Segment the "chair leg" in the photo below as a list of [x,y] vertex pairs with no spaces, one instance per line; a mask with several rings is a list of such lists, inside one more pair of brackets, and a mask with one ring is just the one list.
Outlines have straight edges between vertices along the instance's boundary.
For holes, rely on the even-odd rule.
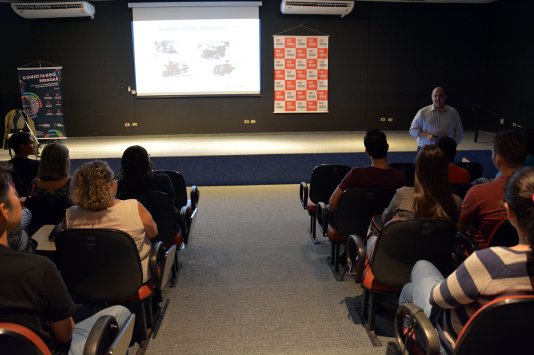
[[369,311],[367,318],[367,329],[370,331],[374,331],[375,327],[375,323],[376,305],[376,299],[375,295],[371,292],[369,292],[369,307],[368,311]]
[[316,233],[316,212],[315,212],[310,215],[310,229],[312,241],[316,244],[317,244]]
[[339,274],[339,259],[340,243],[336,242],[334,242],[335,248],[334,263],[334,267],[336,274]]
[[333,266],[335,265],[334,261],[335,263],[335,241],[332,240],[331,243],[331,258],[330,256],[331,265]]
[[145,306],[144,306],[143,302],[139,302],[128,306],[129,310],[136,315],[134,326],[134,330],[133,341],[137,342],[137,343],[141,344],[148,339],[148,328],[146,318]]
[[369,291],[366,289],[364,289],[363,295],[362,306],[363,312],[362,310],[362,315],[365,321],[367,319],[368,313],[369,294]]

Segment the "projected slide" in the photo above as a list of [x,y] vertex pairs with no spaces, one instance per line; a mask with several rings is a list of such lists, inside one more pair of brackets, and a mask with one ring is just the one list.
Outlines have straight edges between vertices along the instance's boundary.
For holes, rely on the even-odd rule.
[[212,95],[226,95],[259,94],[260,90],[259,19],[210,19],[208,20],[181,20],[133,21],[136,88],[138,96]]

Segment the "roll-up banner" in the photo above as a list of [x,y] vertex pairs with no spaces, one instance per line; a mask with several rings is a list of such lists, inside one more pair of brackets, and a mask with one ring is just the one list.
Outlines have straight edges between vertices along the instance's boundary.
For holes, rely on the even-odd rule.
[[18,71],[22,103],[22,107],[26,114],[34,121],[36,132],[36,136],[39,140],[54,139],[62,139],[66,138],[64,123],[63,108],[63,102],[61,85],[62,79],[62,66],[53,67],[49,66],[47,67],[19,67]]

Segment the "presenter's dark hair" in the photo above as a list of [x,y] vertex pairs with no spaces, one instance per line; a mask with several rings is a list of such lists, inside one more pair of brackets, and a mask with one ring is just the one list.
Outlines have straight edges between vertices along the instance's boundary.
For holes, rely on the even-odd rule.
[[15,153],[15,154],[19,154],[21,146],[27,144],[31,142],[31,136],[29,132],[20,131],[18,132],[13,133],[9,139],[9,147],[12,148]]
[[493,150],[495,154],[499,154],[505,161],[508,166],[513,167],[523,167],[527,152],[527,144],[525,136],[522,132],[511,130],[501,130],[495,136],[493,146]]
[[364,140],[364,145],[367,152],[373,159],[382,159],[386,158],[388,149],[389,148],[386,137],[385,133],[377,129],[372,129],[367,131]]

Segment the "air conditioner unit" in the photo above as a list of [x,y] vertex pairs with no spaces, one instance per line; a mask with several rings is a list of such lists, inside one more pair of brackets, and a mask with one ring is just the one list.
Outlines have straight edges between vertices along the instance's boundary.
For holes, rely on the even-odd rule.
[[94,18],[95,8],[92,4],[84,1],[79,1],[75,2],[50,2],[28,3],[12,3],[11,6],[14,11],[23,18],[31,19],[40,18],[50,18],[73,17],[89,17]]
[[301,14],[324,15],[339,15],[342,17],[350,13],[354,7],[354,1],[344,0],[306,0],[302,1],[292,0],[282,0],[280,7],[282,14]]

